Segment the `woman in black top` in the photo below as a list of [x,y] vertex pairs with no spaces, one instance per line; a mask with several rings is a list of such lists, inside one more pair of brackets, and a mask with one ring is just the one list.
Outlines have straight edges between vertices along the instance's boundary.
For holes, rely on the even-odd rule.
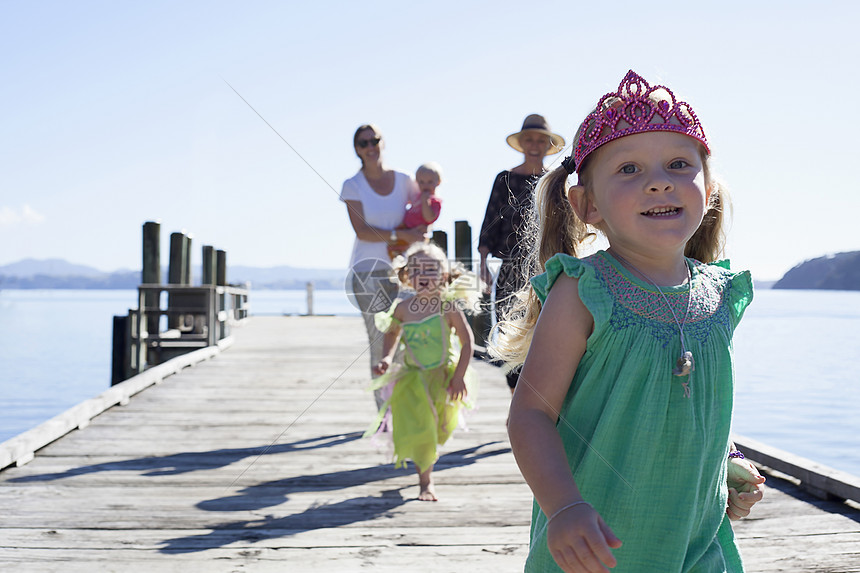
[[[543,164],[544,157],[557,153],[563,149],[565,142],[561,136],[552,132],[544,116],[533,114],[526,117],[521,130],[508,136],[507,144],[524,154],[523,163],[509,170],[503,171],[496,176],[488,203],[480,233],[479,244],[481,279],[488,285],[492,285],[492,276],[487,265],[487,256],[492,255],[502,261],[495,285],[495,309],[497,320],[501,319],[503,311],[509,307],[510,298],[523,284],[521,264],[527,255],[521,251],[520,240],[526,216],[534,201],[534,187],[545,171]],[[507,382],[512,391],[515,386],[519,374],[518,369],[508,373]]]

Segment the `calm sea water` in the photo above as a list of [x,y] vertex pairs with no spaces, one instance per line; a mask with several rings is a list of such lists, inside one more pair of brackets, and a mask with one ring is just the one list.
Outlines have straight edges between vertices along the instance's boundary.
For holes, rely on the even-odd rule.
[[[81,402],[97,395],[110,387],[112,336],[112,316],[127,314],[128,309],[137,307],[137,290],[1,290],[0,295],[0,443],[29,429]],[[307,312],[306,291],[261,291],[251,291],[250,312],[257,315],[303,314]],[[314,313],[319,314],[360,315],[341,290],[317,290],[314,295]]]
[[[737,385],[735,431],[781,449],[860,476],[860,416],[856,411],[860,401],[860,292],[759,290],[735,336]],[[136,302],[136,291],[0,290],[0,443],[109,388],[112,316],[126,313]],[[303,314],[307,312],[305,291],[251,291],[251,315]],[[359,315],[342,291],[315,291],[314,312],[318,314]]]

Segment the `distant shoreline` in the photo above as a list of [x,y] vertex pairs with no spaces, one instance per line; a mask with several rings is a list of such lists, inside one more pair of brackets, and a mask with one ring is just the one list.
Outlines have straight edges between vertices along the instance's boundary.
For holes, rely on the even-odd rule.
[[[119,270],[107,273],[88,266],[71,263],[62,259],[25,259],[14,263],[0,266],[0,289],[25,289],[102,290],[137,289],[141,281],[141,270]],[[255,290],[303,290],[310,281],[317,290],[338,290],[343,288],[348,273],[347,269],[310,269],[285,266],[262,268],[237,265],[230,265],[226,271],[229,284],[251,284]],[[196,285],[201,276],[194,273],[191,283]],[[164,267],[161,274],[165,279],[168,275],[168,269]]]
[[[5,290],[11,291],[44,290],[95,290],[137,290],[138,284],[131,286],[92,286],[88,287],[70,286],[21,286],[7,285],[0,281],[0,291]],[[290,286],[251,285],[252,290],[263,291],[306,291],[306,282],[300,285]],[[343,290],[343,284],[335,285],[322,285],[314,283],[314,290],[334,291]]]

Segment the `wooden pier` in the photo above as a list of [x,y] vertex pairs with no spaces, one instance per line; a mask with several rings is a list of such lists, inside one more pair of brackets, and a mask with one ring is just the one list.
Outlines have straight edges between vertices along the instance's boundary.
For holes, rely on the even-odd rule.
[[[440,502],[418,502],[415,472],[393,469],[385,455],[360,436],[374,414],[373,397],[365,391],[369,362],[362,320],[349,317],[255,317],[237,329],[232,346],[149,387],[44,448],[27,464],[0,470],[0,565],[5,572],[263,572],[396,571],[498,573],[521,571],[527,551],[531,496],[515,465],[504,429],[509,393],[499,369],[476,361],[481,380],[480,407],[468,417],[469,432],[459,432],[443,450],[435,474]],[[818,500],[790,481],[769,475],[766,496],[751,516],[735,526],[749,572],[860,572],[860,512],[856,504]]]

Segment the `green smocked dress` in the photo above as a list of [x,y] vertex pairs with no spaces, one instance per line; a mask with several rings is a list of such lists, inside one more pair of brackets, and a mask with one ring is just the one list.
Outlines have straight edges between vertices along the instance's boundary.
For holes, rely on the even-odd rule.
[[[595,325],[562,407],[558,427],[576,483],[586,501],[591,503],[624,544],[613,552],[619,562],[612,573],[708,573],[744,571],[725,510],[727,502],[727,460],[733,396],[732,334],[753,296],[749,272],[732,273],[727,262],[704,264],[688,258],[692,276],[691,286],[661,287],[680,322],[690,306],[684,329],[686,348],[694,354],[694,370],[687,376],[674,376],[672,370],[681,352],[679,329],[662,295],[651,285],[636,278],[606,251],[580,260],[560,253],[547,262],[545,273],[532,279],[533,288],[542,302],[561,273],[577,279],[580,298],[593,317]],[[546,547],[546,517],[535,502],[533,507],[530,550],[525,572],[560,571]]]
[[[456,369],[460,351],[459,342],[443,314],[437,313],[415,322],[399,323],[402,329],[401,343],[404,347],[403,365],[393,365],[391,371],[373,381],[372,389],[391,386],[391,396],[381,407],[377,419],[365,435],[371,434],[376,431],[390,407],[395,466],[403,467],[410,458],[422,473],[437,460],[437,446],[445,443],[459,424],[460,409],[473,407],[477,389],[476,375],[470,365],[464,377],[468,394],[462,399],[452,400],[446,391]],[[387,313],[377,313],[377,327],[385,333],[395,321],[393,310]]]

